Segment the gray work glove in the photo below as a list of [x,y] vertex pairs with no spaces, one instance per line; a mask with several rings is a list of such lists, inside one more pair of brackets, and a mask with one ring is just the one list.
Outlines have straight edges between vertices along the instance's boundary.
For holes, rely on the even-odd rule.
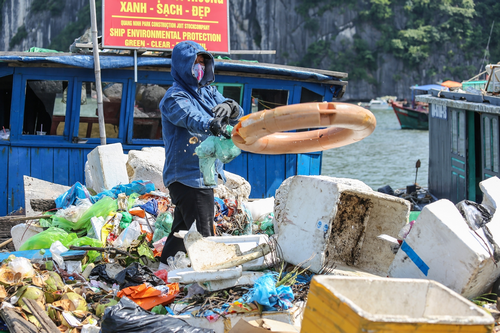
[[229,117],[226,116],[222,117],[215,117],[211,122],[209,126],[209,130],[212,135],[214,136],[218,136],[222,135],[224,137],[228,139],[231,138],[231,134],[228,130],[227,128],[228,124],[228,118]]
[[215,117],[228,117],[232,119],[234,119],[238,117],[239,113],[239,104],[232,100],[228,100],[224,102],[219,104],[212,108],[212,112],[213,112]]

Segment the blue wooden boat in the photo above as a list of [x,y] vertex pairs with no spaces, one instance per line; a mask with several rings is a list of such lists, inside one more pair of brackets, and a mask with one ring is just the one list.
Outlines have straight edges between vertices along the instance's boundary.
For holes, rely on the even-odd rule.
[[[89,152],[100,144],[96,109],[95,82],[92,56],[66,53],[24,53],[0,52],[0,182],[0,217],[24,206],[23,174],[63,185],[71,185],[78,181],[84,183],[84,166]],[[157,103],[173,81],[170,72],[170,58],[155,56],[143,56],[138,58],[137,83],[135,81],[133,56],[101,55],[101,61],[107,143],[120,142],[126,152],[149,146],[162,146],[161,133],[161,118]],[[240,102],[246,113],[254,112],[283,105],[310,102],[330,101],[343,95],[347,82],[341,80],[348,74],[338,72],[229,60],[216,60],[216,84],[221,93]],[[284,179],[294,175],[320,175],[322,153],[279,155],[244,154],[225,166],[228,171],[241,175],[252,184],[251,198],[271,197]]]

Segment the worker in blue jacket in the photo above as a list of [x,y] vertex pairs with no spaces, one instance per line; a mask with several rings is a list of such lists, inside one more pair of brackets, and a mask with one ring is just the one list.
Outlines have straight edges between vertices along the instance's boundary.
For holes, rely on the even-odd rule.
[[[228,99],[218,92],[217,88],[210,85],[214,80],[214,57],[200,45],[192,41],[184,41],[175,46],[172,53],[171,73],[174,80],[173,86],[169,88],[160,103],[162,118],[162,131],[165,148],[165,161],[163,173],[163,182],[168,189],[175,208],[172,230],[166,241],[162,254],[160,269],[166,264],[168,256],[174,256],[179,251],[186,251],[182,239],[173,236],[174,232],[181,230],[189,230],[195,220],[197,229],[205,237],[214,235],[214,195],[213,188],[204,185],[203,176],[199,168],[199,159],[194,153],[197,146],[210,135],[229,138],[231,134],[226,127],[228,124],[234,126],[243,114],[243,110],[234,100]],[[219,175],[225,181],[222,163],[217,159],[215,166],[216,171],[215,178]]]

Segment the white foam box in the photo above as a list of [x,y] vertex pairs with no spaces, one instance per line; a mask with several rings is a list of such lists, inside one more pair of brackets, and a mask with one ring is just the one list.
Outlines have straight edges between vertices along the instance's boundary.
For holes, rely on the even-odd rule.
[[297,265],[307,267],[314,272],[318,272],[324,267],[335,267],[339,274],[355,275],[362,272],[385,276],[394,256],[388,243],[376,237],[382,233],[396,238],[399,231],[407,223],[410,209],[410,205],[408,201],[374,191],[365,184],[357,180],[318,176],[295,176],[287,179],[276,192],[274,212],[275,216],[274,223],[277,240],[285,261]]
[[99,146],[94,149],[87,155],[89,171],[92,182],[93,190],[99,193],[103,191],[108,190],[120,184],[128,184],[129,182],[126,166],[124,159],[123,149],[121,143],[114,143],[116,144],[103,145]]
[[[220,243],[228,244],[234,244],[238,245],[242,253],[244,253],[262,244],[269,242],[269,237],[265,234],[261,234],[257,235],[228,236],[222,236],[206,237],[206,239],[212,241]],[[271,264],[272,260],[272,254],[267,255],[248,262],[242,265],[243,270],[259,270],[267,267]]]
[[[426,206],[417,219],[405,241],[396,255],[388,272],[390,277],[432,279],[444,285],[467,298],[471,298],[481,295],[486,292],[500,275],[500,265],[496,266],[494,261],[489,254],[494,252],[486,238],[482,229],[472,231],[456,207],[451,201],[443,199]],[[495,214],[491,222],[487,224],[497,244],[500,240],[500,215]]]

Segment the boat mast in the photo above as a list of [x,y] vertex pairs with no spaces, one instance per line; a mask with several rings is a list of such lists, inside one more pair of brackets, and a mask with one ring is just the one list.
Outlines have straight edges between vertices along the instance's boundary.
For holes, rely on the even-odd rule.
[[489,53],[489,46],[493,29],[495,21],[493,21],[491,27],[489,36],[487,44],[484,55],[483,59],[480,66],[479,73],[483,72],[482,71],[483,65],[485,63],[487,54]]

